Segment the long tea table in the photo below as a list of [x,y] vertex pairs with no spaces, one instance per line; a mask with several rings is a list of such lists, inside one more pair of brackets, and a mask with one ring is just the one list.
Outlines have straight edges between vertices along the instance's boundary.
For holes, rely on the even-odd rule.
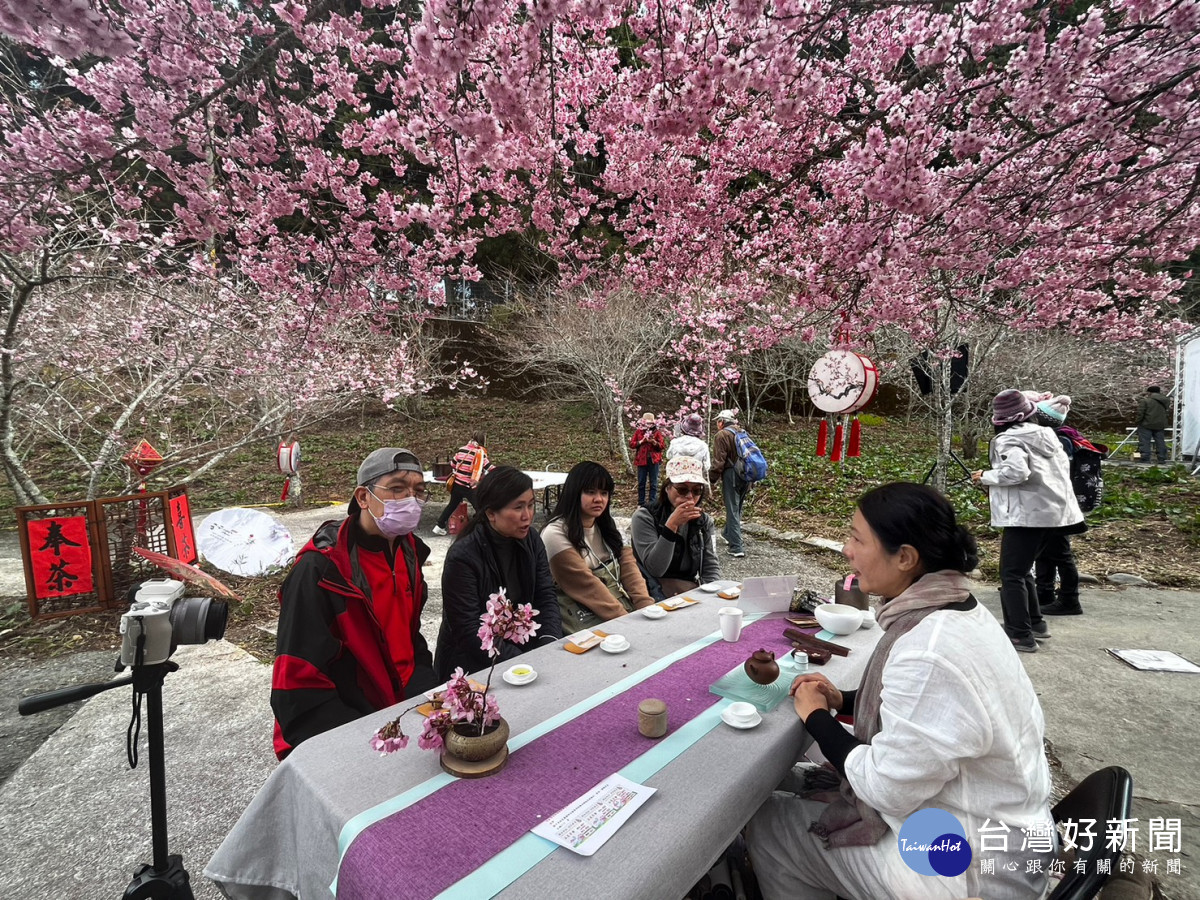
[[[368,737],[404,705],[363,718],[304,742],[274,771],[204,870],[229,897],[239,900],[283,900],[337,897],[341,900],[438,897],[558,898],[568,893],[599,898],[678,898],[706,871],[796,761],[807,742],[803,726],[786,700],[749,731],[722,725],[717,714],[731,702],[709,693],[710,684],[762,646],[782,653],[789,645],[782,635],[794,578],[748,579],[740,603],[750,621],[737,645],[719,641],[717,609],[727,603],[712,594],[691,592],[700,602],[653,621],[637,613],[604,624],[604,631],[626,635],[631,645],[624,653],[569,654],[559,642],[520,657],[539,672],[535,682],[515,688],[495,678],[492,686],[512,733],[508,766],[488,778],[459,782],[441,772],[437,753],[417,749],[415,736],[407,749],[384,757],[369,750]],[[616,770],[657,791],[593,857],[582,857],[527,832],[530,825],[562,808]],[[822,670],[841,688],[854,688],[880,631],[875,626],[835,640],[852,649],[847,658],[834,657]],[[670,731],[658,743],[637,734],[637,703],[647,696],[669,697]],[[407,734],[419,733],[420,717],[414,712],[404,718]]]

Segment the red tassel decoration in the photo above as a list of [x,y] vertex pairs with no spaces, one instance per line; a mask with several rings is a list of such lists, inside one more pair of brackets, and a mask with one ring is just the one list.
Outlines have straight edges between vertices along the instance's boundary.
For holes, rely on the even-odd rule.
[[861,428],[859,420],[856,415],[852,421],[849,440],[849,444],[847,452],[847,457],[854,457],[856,458],[861,456]]
[[842,460],[843,452],[843,437],[844,435],[843,426],[840,422],[836,427],[832,450],[830,457],[831,462],[838,462]]
[[828,431],[828,422],[826,418],[822,418],[819,429],[816,455],[823,458],[827,453]]
[[281,497],[281,503],[287,500],[290,490],[291,479],[292,478],[288,477],[285,482],[282,492]]

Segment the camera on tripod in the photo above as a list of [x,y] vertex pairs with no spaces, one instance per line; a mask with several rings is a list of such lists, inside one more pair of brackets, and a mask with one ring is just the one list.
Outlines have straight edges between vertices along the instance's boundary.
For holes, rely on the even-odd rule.
[[165,662],[180,644],[200,644],[223,637],[228,617],[228,605],[221,601],[198,597],[184,597],[184,582],[170,579],[146,580],[132,590],[130,610],[122,615],[119,628],[122,638],[120,661],[123,666],[153,665]]

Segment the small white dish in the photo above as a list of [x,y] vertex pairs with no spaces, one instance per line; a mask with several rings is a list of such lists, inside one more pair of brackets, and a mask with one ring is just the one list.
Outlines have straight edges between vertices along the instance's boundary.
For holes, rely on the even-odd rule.
[[[503,680],[508,683],[517,686],[528,684],[536,680],[538,673],[527,665],[518,665],[510,668],[502,673]],[[527,671],[528,674],[516,674],[517,670]]]
[[870,627],[876,623],[876,616],[873,608],[868,608],[864,612],[862,625],[859,627],[865,629]]
[[736,729],[751,729],[762,723],[762,717],[755,708],[753,715],[745,718],[736,716],[731,714],[732,705],[728,707],[721,713],[722,720],[728,725]]
[[640,611],[643,616],[650,619],[659,619],[665,617],[668,613],[668,611],[657,605],[651,605],[641,609]]
[[736,588],[740,589],[741,585],[739,582],[728,580],[720,580],[708,583],[699,586],[698,590],[710,593],[716,593],[723,590],[732,589]]
[[631,645],[628,640],[623,640],[623,642],[619,644],[611,644],[606,640],[601,642],[600,647],[603,651],[611,653],[620,653],[629,649]]

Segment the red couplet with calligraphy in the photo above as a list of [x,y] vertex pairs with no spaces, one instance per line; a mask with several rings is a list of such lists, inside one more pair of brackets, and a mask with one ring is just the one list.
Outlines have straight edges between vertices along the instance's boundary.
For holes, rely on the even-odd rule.
[[170,499],[169,504],[170,525],[173,531],[176,557],[186,563],[195,563],[199,557],[195,548],[195,540],[187,494],[181,494]]
[[85,515],[28,521],[27,525],[36,597],[40,599],[90,593],[94,591],[92,553],[89,541],[88,521]]

